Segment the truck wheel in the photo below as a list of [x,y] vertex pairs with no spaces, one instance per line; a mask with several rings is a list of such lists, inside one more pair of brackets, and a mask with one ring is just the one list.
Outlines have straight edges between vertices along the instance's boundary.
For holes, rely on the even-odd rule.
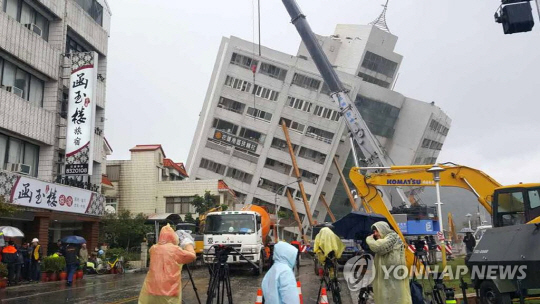
[[259,266],[258,270],[257,268],[253,268],[253,273],[255,276],[259,276],[263,271],[264,263],[264,256],[262,251],[260,254],[258,265],[257,263],[258,267]]
[[512,304],[510,293],[501,293],[493,282],[488,280],[481,283],[480,288],[480,299],[482,304]]

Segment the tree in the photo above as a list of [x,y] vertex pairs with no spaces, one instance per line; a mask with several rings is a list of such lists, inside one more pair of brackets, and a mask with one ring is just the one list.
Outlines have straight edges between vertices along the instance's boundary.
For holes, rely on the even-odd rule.
[[0,196],[0,216],[10,216],[14,214],[17,210],[16,206],[12,204],[8,203],[5,202],[5,198],[2,196]]
[[184,220],[184,222],[189,223],[195,223],[195,220],[190,212],[189,212],[185,215]]
[[140,213],[136,215],[132,214],[129,210],[120,210],[118,213],[105,215],[102,219],[102,226],[101,235],[103,239],[109,242],[110,247],[119,247],[126,248],[128,251],[131,244],[137,244],[143,241],[147,232],[151,232],[152,228],[145,224],[147,218],[144,214]]
[[202,197],[198,195],[195,195],[192,204],[195,208],[195,211],[199,214],[203,214],[209,210],[218,206],[219,203],[213,198],[210,192],[211,191],[205,191],[204,195]]

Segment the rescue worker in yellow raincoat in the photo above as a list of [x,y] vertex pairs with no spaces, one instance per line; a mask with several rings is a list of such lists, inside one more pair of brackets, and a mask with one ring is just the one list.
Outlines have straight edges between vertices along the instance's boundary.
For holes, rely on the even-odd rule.
[[[375,304],[386,304],[390,303],[401,304],[412,304],[408,272],[404,279],[399,279],[394,276],[395,272],[393,267],[398,267],[404,269],[397,273],[403,277],[403,271],[408,271],[406,267],[405,252],[404,244],[397,233],[391,229],[389,225],[385,222],[379,221],[372,226],[373,234],[367,237],[366,241],[369,247],[375,254],[374,262],[375,276],[373,283],[373,291]],[[389,274],[385,277],[386,272],[382,271],[384,266]]]
[[339,237],[328,227],[325,227],[320,230],[315,239],[313,250],[322,266],[325,262],[326,258],[333,259],[331,258],[339,259],[345,249],[345,246]]
[[178,234],[168,225],[161,229],[158,243],[150,248],[150,266],[139,297],[139,304],[182,304],[181,283],[181,275],[182,265],[193,262],[196,258],[193,239],[189,233],[182,231]]

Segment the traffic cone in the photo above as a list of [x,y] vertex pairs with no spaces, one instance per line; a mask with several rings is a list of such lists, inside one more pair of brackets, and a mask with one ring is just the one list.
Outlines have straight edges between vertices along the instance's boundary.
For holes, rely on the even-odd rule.
[[301,289],[301,282],[299,281],[297,281],[297,285],[299,296],[300,304],[303,304],[303,297]]
[[326,288],[323,287],[321,291],[320,304],[329,304],[327,296],[327,293]]
[[263,302],[263,297],[262,290],[260,287],[257,292],[257,296],[255,304],[262,304]]

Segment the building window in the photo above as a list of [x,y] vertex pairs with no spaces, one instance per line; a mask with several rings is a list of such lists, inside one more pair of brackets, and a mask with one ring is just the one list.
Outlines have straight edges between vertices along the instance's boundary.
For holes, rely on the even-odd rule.
[[338,111],[333,110],[320,106],[317,105],[315,108],[314,113],[314,115],[325,118],[330,120],[337,121],[339,120],[340,116]]
[[223,175],[225,171],[226,166],[212,161],[204,158],[202,158],[200,164],[200,168],[203,168],[218,174]]
[[237,90],[239,90],[245,92],[249,92],[251,88],[251,83],[247,81],[236,78],[229,76],[227,76],[225,81],[225,85]]
[[226,132],[230,134],[236,135],[238,131],[238,126],[234,124],[227,121],[215,118],[213,122],[213,123],[212,127],[218,130],[220,130]]
[[422,146],[424,148],[429,148],[431,143],[431,140],[427,139],[423,139]]
[[117,198],[106,198],[106,206],[112,206],[116,212],[117,210],[118,212],[118,202]]
[[27,3],[22,0],[4,0],[4,11],[10,16],[25,26],[29,30],[42,37],[46,41],[48,41],[49,29],[49,20],[46,18]]
[[0,78],[3,89],[7,90],[30,102],[31,104],[42,107],[43,101],[44,82],[36,77],[19,68],[14,64],[4,59],[0,58]]
[[400,109],[384,102],[368,98],[358,94],[355,101],[355,104],[362,117],[366,122],[369,129],[373,134],[391,139],[394,133],[394,126],[397,121],[399,115]]
[[388,77],[393,78],[397,67],[397,63],[378,55],[371,52],[367,51],[365,55],[364,60],[362,63],[362,67],[382,74]]
[[285,163],[280,162],[280,161],[269,158],[268,157],[265,161],[265,165],[264,167],[275,171],[284,174],[289,175],[291,171],[292,168],[293,167]]
[[227,170],[227,172],[226,176],[229,177],[234,178],[232,179],[238,180],[244,183],[250,184],[252,180],[253,176],[253,175],[237,169],[229,167]]
[[317,140],[322,141],[328,144],[331,144],[333,139],[334,133],[319,129],[315,127],[309,126],[305,135],[309,137],[313,138]]
[[281,80],[283,80],[286,78],[287,70],[280,68],[268,63],[262,62],[259,69],[259,73]]
[[166,213],[185,214],[190,213],[190,206],[193,201],[194,197],[166,197]]
[[103,7],[95,0],[75,0],[76,3],[97,23],[101,26],[102,26],[103,18]]
[[81,52],[88,52],[88,50],[71,37],[68,34],[66,41],[66,53]]
[[239,135],[242,138],[258,142],[262,144],[264,143],[266,136],[266,135],[257,131],[252,130],[247,128],[241,128]]
[[248,69],[252,69],[252,66],[257,66],[258,62],[258,61],[251,58],[247,56],[238,54],[237,53],[233,53],[231,59],[231,63],[245,68]]
[[269,122],[270,122],[272,118],[272,114],[261,110],[250,107],[248,107],[247,114],[249,116],[259,119]]
[[38,173],[39,155],[39,146],[30,143],[19,139],[2,134],[0,134],[0,168],[9,171],[13,171],[30,175],[31,176],[37,177]]
[[376,78],[361,72],[360,73],[359,71],[358,76],[362,78],[363,81],[377,85],[384,88],[388,88],[390,87],[390,83]]
[[319,175],[313,173],[303,169],[301,169],[301,175],[303,180],[310,183],[317,184],[319,176]]
[[[275,137],[272,140],[271,147],[276,149],[284,151],[288,151],[288,146],[286,141]],[[297,151],[298,145],[292,144],[293,148],[293,151]]]
[[263,200],[256,197],[253,197],[253,204],[259,206],[266,208],[269,213],[271,214],[275,214],[275,204],[273,204]]
[[446,136],[449,130],[449,129],[438,122],[436,120],[432,119],[430,123],[430,129],[441,134]]
[[310,149],[305,147],[301,147],[298,156],[304,158],[314,161],[318,163],[322,164],[325,162],[326,158],[326,154],[321,153],[321,152]]
[[312,103],[298,98],[295,98],[290,96],[288,97],[288,101],[287,103],[289,107],[301,110],[302,111],[309,112],[311,111]]
[[253,94],[261,98],[273,101],[277,101],[277,100],[279,96],[279,92],[273,90],[257,85],[254,86]]
[[317,91],[320,87],[321,83],[321,81],[301,74],[295,73],[292,82],[292,84],[308,89]]
[[284,121],[287,127],[293,131],[303,134],[304,131],[306,126],[305,125],[282,117],[280,120],[280,125],[282,120],[283,121]]
[[259,188],[265,189],[274,193],[282,195],[284,191],[284,186],[278,183],[272,181],[268,179],[262,178],[261,178],[258,185]]
[[[294,199],[302,201],[303,200],[301,191],[296,191]],[[307,193],[306,194],[307,200],[309,201],[311,199],[311,195]]]
[[224,109],[237,113],[242,114],[244,110],[245,106],[245,104],[227,98],[221,97],[220,98],[217,106]]

